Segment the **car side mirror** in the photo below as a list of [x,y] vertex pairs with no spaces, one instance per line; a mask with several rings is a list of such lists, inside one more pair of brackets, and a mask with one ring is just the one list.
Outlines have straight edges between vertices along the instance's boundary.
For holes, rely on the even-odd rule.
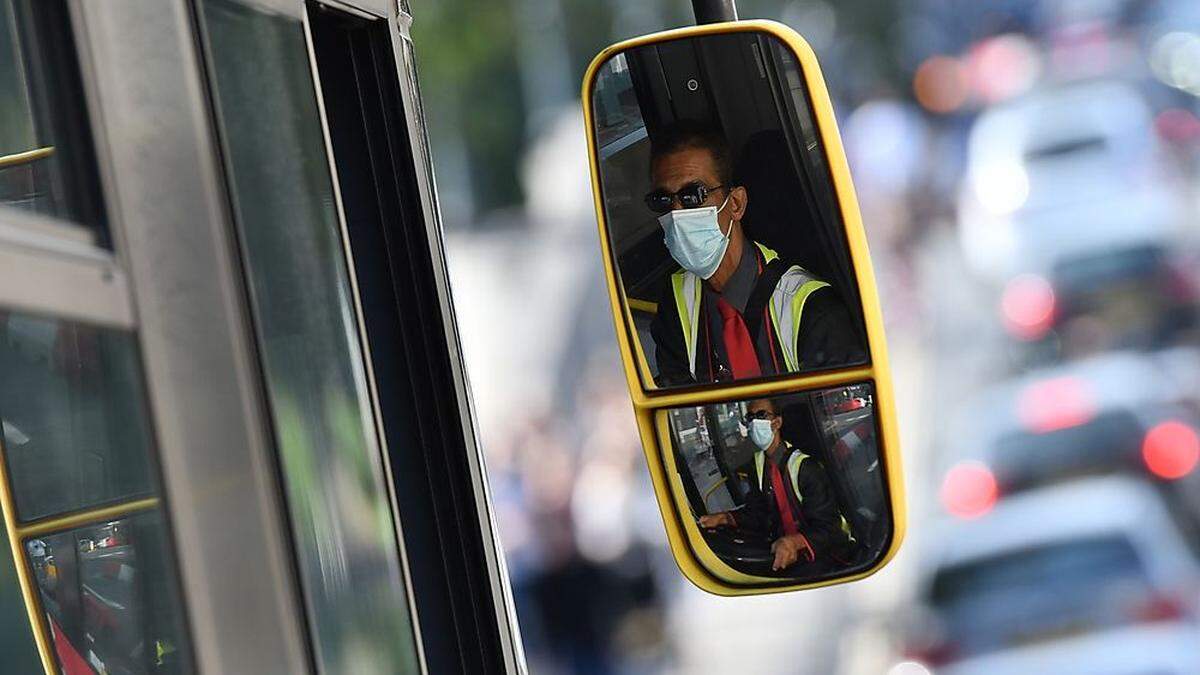
[[833,111],[815,56],[803,38],[782,24],[766,21],[740,21],[685,28],[641,37],[610,46],[595,57],[584,78],[583,95],[601,250],[620,350],[655,490],[676,560],[686,576],[704,590],[723,595],[755,594],[813,587],[866,577],[895,556],[905,527],[902,474],[882,319],[863,226]]

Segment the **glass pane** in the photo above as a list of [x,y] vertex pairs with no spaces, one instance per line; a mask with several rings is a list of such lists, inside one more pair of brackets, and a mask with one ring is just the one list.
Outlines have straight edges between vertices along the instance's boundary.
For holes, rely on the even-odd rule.
[[135,343],[132,334],[63,321],[0,311],[0,408],[5,454],[11,477],[19,518],[24,521],[152,494],[151,437]]
[[883,464],[878,448],[872,386],[866,383],[785,396],[671,409],[665,412],[674,464],[683,493],[676,498],[689,509],[684,516],[696,523],[712,558],[741,573],[793,583],[844,576],[869,567],[883,554],[891,537],[892,523]]
[[211,0],[203,4],[214,69],[217,108],[224,128],[236,214],[241,229],[264,368],[317,658],[323,672],[390,673],[415,671],[417,664],[397,538],[374,433],[331,182],[301,22],[256,11],[231,2]]
[[64,0],[0,0],[0,93],[0,172],[0,206],[12,206],[71,220],[90,227],[103,238],[96,166],[82,98],[82,88],[69,19]]
[[29,622],[5,528],[0,527],[0,600],[0,654],[3,658],[5,672],[26,673],[34,673],[39,671],[41,664]]
[[38,586],[61,670],[71,675],[194,673],[184,629],[184,619],[162,516],[157,512],[150,512],[25,541],[25,549]]

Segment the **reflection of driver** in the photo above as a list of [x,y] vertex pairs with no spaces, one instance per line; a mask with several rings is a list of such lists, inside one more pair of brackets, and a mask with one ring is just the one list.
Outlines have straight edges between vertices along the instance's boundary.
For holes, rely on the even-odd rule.
[[848,363],[862,357],[859,338],[844,304],[828,284],[797,265],[785,264],[774,251],[745,237],[740,221],[750,200],[745,187],[734,185],[728,145],[720,134],[681,127],[657,135],[651,149],[651,177],[655,188],[646,198],[647,206],[658,214],[667,249],[683,269],[673,274],[650,329],[655,342],[660,386],[750,378]]
[[752,481],[744,508],[736,512],[724,512],[702,516],[699,523],[702,527],[730,526],[752,534],[760,534],[772,541],[773,570],[782,570],[798,562],[811,564],[810,569],[824,570],[844,564],[841,558],[849,543],[840,512],[829,482],[820,463],[786,442],[781,435],[782,419],[771,399],[760,399],[749,403],[747,416],[751,440],[761,449],[754,454],[756,480]]

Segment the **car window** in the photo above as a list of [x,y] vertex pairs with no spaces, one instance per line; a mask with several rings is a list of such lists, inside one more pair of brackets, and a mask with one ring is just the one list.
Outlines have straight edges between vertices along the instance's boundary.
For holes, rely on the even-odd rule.
[[938,612],[955,653],[960,657],[1010,646],[1030,643],[1052,636],[1085,632],[1136,621],[1139,609],[1152,596],[1151,585],[1143,562],[1127,538],[1113,536],[1060,542],[1014,551],[949,567],[936,574],[930,593],[931,606]]

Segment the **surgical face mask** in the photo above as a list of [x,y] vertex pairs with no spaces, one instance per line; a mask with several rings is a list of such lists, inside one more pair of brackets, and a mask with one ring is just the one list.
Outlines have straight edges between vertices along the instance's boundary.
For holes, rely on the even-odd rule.
[[750,421],[749,434],[751,439],[754,444],[761,449],[765,450],[770,446],[774,439],[775,434],[771,426],[771,420],[763,419],[755,419]]
[[660,216],[658,220],[664,231],[664,242],[672,257],[685,269],[704,279],[708,279],[715,273],[727,249],[732,231],[732,223],[727,233],[722,234],[718,221],[718,214],[729,201],[728,195],[720,207],[705,207],[670,211]]

